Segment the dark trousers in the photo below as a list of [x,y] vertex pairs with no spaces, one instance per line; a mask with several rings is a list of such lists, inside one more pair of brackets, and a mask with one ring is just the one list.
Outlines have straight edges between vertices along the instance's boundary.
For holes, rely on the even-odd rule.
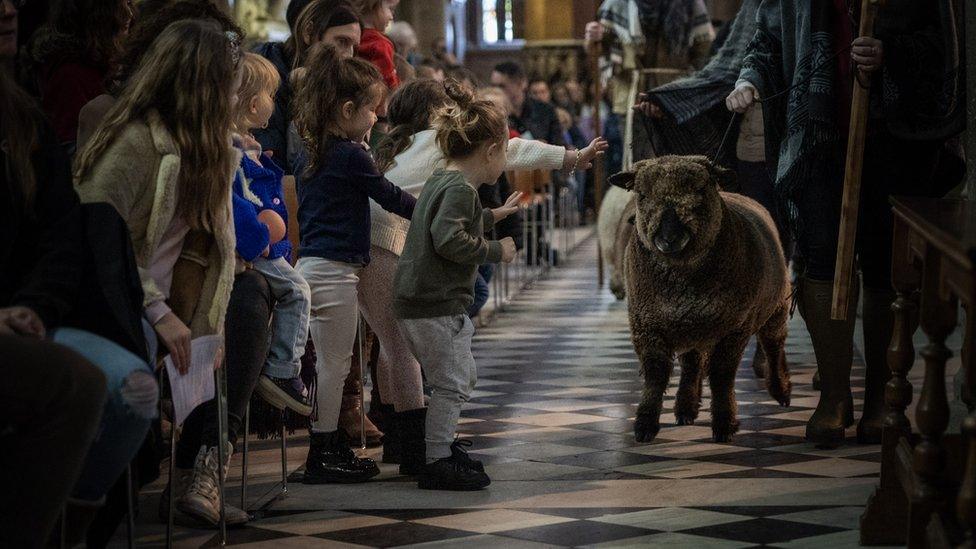
[[[856,244],[857,259],[865,288],[891,289],[891,271],[893,216],[889,200],[892,195],[926,196],[933,197],[943,196],[952,182],[936,181],[934,176],[942,150],[942,142],[901,140],[882,130],[869,133],[866,144]],[[820,156],[823,160],[815,165],[810,178],[798,192],[797,249],[806,276],[813,280],[828,281],[834,278],[844,174],[844,151],[839,147]]]
[[0,335],[0,432],[0,547],[40,547],[44,545],[67,497],[77,480],[99,423],[106,398],[106,379],[99,369],[73,351],[55,343],[17,336]]
[[737,166],[737,174],[741,194],[759,202],[771,215],[778,231],[786,259],[790,260],[792,253],[792,238],[789,230],[771,178],[764,162],[751,162],[739,160]]
[[[236,275],[227,311],[225,323],[225,361],[227,389],[228,431],[230,443],[235,443],[242,427],[244,414],[266,360],[269,348],[269,321],[273,308],[270,286],[262,275],[254,270],[248,270]],[[186,419],[176,453],[176,466],[182,468],[191,468],[201,446],[216,446],[219,439],[216,400],[211,400],[195,408]]]

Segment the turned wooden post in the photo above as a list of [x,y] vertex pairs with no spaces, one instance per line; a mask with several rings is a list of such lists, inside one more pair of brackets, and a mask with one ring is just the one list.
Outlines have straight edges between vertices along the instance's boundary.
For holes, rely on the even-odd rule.
[[911,425],[905,411],[913,399],[913,388],[907,378],[916,358],[913,336],[918,326],[918,313],[917,292],[920,281],[919,273],[911,259],[908,238],[908,228],[903,222],[895,222],[894,234],[892,280],[896,293],[896,298],[891,307],[894,323],[891,341],[887,353],[887,362],[892,375],[885,388],[886,412],[883,431],[883,449],[886,456],[893,451],[900,438],[910,436]]
[[926,528],[932,514],[946,504],[950,496],[946,493],[945,478],[946,452],[942,438],[949,422],[949,409],[946,391],[945,368],[951,353],[944,341],[956,326],[956,302],[954,298],[942,296],[940,287],[941,261],[938,252],[928,251],[925,258],[920,313],[921,326],[930,341],[921,352],[925,362],[925,377],[916,413],[916,422],[921,438],[914,450],[913,467],[918,479],[913,496],[914,501],[909,511],[909,530],[908,547],[925,547]]
[[[965,534],[965,541],[961,546],[969,549],[976,548],[976,494],[976,414],[973,410],[973,403],[969,402],[970,414],[963,422],[962,431],[966,446],[965,470],[960,485],[956,507],[956,515],[960,525]],[[976,309],[976,303],[969,303],[966,310],[966,323],[964,335],[962,353],[962,366],[966,374],[966,383],[971,397],[976,395],[976,358],[973,354],[974,339],[976,339]]]
[[908,502],[898,477],[898,461],[897,450],[900,439],[911,437],[911,424],[905,413],[913,398],[913,388],[907,377],[914,364],[916,355],[912,337],[918,328],[918,289],[920,285],[920,274],[916,264],[912,260],[908,236],[909,228],[902,220],[895,218],[893,235],[892,282],[897,297],[891,307],[893,314],[893,326],[892,337],[887,353],[887,362],[892,375],[885,389],[886,412],[882,434],[882,460],[880,485],[870,497],[860,521],[860,541],[862,545],[900,545],[905,543],[906,528],[896,526],[908,524]]

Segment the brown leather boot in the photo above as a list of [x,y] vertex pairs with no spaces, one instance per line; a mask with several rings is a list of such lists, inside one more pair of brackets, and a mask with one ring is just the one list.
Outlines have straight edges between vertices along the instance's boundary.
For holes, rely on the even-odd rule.
[[833,283],[829,281],[815,281],[804,277],[801,282],[799,308],[811,337],[821,379],[821,393],[817,408],[809,420],[806,429],[806,439],[823,447],[836,447],[844,441],[846,427],[853,425],[853,401],[850,386],[850,379],[853,356],[853,333],[856,319],[857,289],[856,279],[846,321],[832,320],[830,316]]
[[378,447],[381,443],[382,432],[378,430],[368,417],[361,416],[362,394],[362,380],[359,365],[359,349],[354,347],[351,370],[345,382],[339,419],[339,428],[344,430],[349,435],[351,444],[358,445],[363,438],[361,434],[365,433],[366,447]]
[[860,444],[877,444],[881,442],[885,405],[885,387],[892,374],[886,362],[887,350],[891,340],[893,325],[893,316],[890,308],[896,294],[889,289],[877,289],[865,288],[864,292],[862,321],[863,325],[864,347],[863,351],[866,367],[863,411],[857,429],[857,439]]

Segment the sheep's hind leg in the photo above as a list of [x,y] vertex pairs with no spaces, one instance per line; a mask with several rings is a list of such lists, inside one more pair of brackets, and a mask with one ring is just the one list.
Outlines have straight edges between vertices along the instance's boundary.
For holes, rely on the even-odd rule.
[[681,356],[680,360],[681,370],[681,376],[674,407],[674,413],[677,425],[693,425],[699,414],[701,399],[701,390],[703,358],[699,352],[691,351]]
[[637,442],[652,442],[660,430],[660,415],[662,410],[663,396],[668,386],[672,366],[670,356],[654,351],[641,352],[641,367],[644,378],[644,385],[642,399],[638,407],[634,426],[635,438]]
[[713,438],[715,442],[731,442],[733,435],[738,431],[739,423],[736,416],[737,412],[737,404],[734,389],[735,379],[738,366],[749,339],[749,335],[731,334],[721,341],[712,352],[709,359],[709,380],[711,391],[711,411]]
[[757,344],[768,358],[768,374],[765,379],[767,391],[781,406],[789,406],[792,387],[785,352],[785,343],[787,335],[788,315],[788,306],[784,304],[779,310],[770,317],[757,334]]

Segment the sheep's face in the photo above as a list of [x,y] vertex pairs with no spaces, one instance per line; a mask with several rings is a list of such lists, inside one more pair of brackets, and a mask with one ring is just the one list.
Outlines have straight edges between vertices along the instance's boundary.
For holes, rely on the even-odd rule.
[[610,177],[611,183],[633,191],[636,197],[637,207],[635,231],[644,248],[671,262],[692,263],[711,248],[722,222],[722,212],[719,184],[731,182],[731,172],[715,165],[702,156],[665,156],[636,163],[632,172],[623,172]]

